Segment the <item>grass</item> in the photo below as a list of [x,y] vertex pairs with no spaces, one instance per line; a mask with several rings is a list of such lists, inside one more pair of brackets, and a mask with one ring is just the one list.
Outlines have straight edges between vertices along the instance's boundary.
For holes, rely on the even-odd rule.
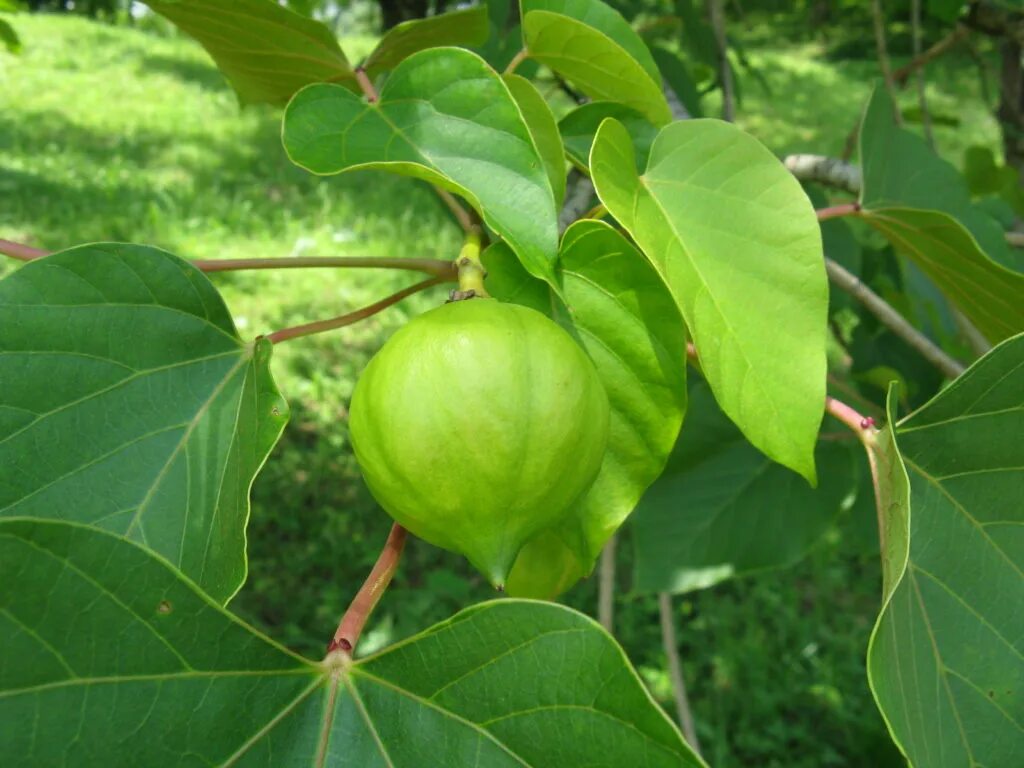
[[[459,245],[459,232],[429,188],[412,180],[366,172],[319,180],[289,165],[279,144],[279,111],[262,107],[241,110],[201,49],[186,40],[70,18],[20,15],[15,19],[26,50],[20,58],[0,54],[0,236],[54,249],[88,241],[119,240],[152,244],[190,258],[308,255],[376,255],[451,258]],[[857,525],[843,525],[796,568],[732,583],[676,600],[684,665],[705,754],[714,766],[879,766],[899,764],[865,684],[864,656],[880,593],[877,557]],[[281,345],[274,360],[275,374],[293,409],[293,420],[254,488],[249,544],[251,577],[232,608],[301,653],[319,655],[352,594],[374,560],[390,526],[360,481],[348,444],[344,412],[357,375],[384,338],[413,314],[441,299],[439,292],[414,298],[353,328]],[[786,45],[771,36],[748,52],[769,82],[770,93],[747,81],[740,122],[774,150],[837,153],[860,111],[876,69],[871,61],[828,61],[820,44],[803,42]],[[219,275],[214,278],[246,336],[359,307],[416,279],[407,273],[340,270]],[[361,648],[368,652],[493,595],[460,558],[414,540]],[[628,527],[621,548],[617,635],[661,702],[671,707],[654,597],[630,593]],[[937,110],[959,114],[960,127],[936,130],[940,148],[955,159],[972,143],[995,143],[995,125],[978,91],[973,68],[954,62],[936,67],[929,94]],[[570,592],[567,602],[592,613],[596,586],[591,579]]]

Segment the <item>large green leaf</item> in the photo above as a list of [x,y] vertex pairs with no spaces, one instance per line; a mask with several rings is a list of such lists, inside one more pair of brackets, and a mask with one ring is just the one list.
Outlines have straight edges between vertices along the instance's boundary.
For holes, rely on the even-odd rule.
[[813,208],[799,184],[765,147],[730,123],[703,119],[675,123],[662,129],[653,145],[645,174],[637,175],[633,144],[623,125],[608,119],[599,129],[591,154],[591,174],[601,201],[636,241],[664,279],[693,335],[704,371],[719,404],[753,444],[771,458],[814,481],[814,450],[825,392],[825,348],[828,293],[819,228]]
[[340,86],[325,84],[310,86],[297,93],[284,113],[283,143],[292,161],[316,174],[333,174],[360,168],[378,168],[427,180],[462,195],[481,213],[487,225],[507,240],[532,275],[551,280],[557,249],[557,216],[552,189],[539,153],[517,105],[501,78],[479,56],[459,48],[437,48],[415,54],[396,67],[380,93],[380,103],[370,104]]
[[662,125],[673,119],[663,93],[659,70],[645,44],[619,12],[599,0],[521,0],[522,25],[524,45],[530,56],[571,81],[585,93],[595,99],[619,102],[640,112],[656,125]]
[[145,544],[176,565],[218,601],[226,602],[243,583],[246,572],[245,541],[250,486],[287,420],[287,408],[269,373],[270,342],[242,343],[219,294],[197,269],[165,252],[149,247],[110,244],[77,247],[30,263],[0,281],[0,503],[0,517],[32,516],[90,523]]
[[[620,234],[603,222],[584,220],[571,225],[562,239],[558,273],[565,304],[548,295],[547,305],[554,318],[575,337],[593,361],[608,394],[611,407],[609,447],[597,479],[563,526],[556,533],[557,541],[548,535],[526,545],[506,586],[510,593],[550,598],[590,571],[604,543],[632,512],[643,493],[663,469],[679,431],[686,406],[686,330],[669,292],[644,257]],[[498,282],[488,279],[488,288],[499,298],[543,309],[545,302],[527,276],[513,277],[506,257],[504,269],[494,251],[485,263]]]
[[354,88],[354,74],[333,33],[324,24],[294,12],[271,0],[146,0],[146,4],[200,42],[229,81],[243,103],[265,102],[282,105],[303,86],[319,82],[344,82]]
[[1003,229],[997,221],[972,203],[965,179],[956,168],[936,154],[920,137],[896,125],[893,118],[892,103],[884,88],[875,88],[866,109],[860,131],[860,148],[863,179],[861,193],[861,206],[868,211],[893,208],[932,210],[947,213],[965,227],[977,242],[983,253],[996,262],[1017,269],[1024,267],[1024,260],[1006,245]]
[[868,668],[873,691],[895,739],[916,768],[1016,765],[1024,751],[1024,575],[1024,508],[1021,504],[1024,474],[1024,338],[1018,335],[996,347],[923,408],[879,435],[878,461],[883,480],[880,496],[884,523],[885,603],[869,645]]
[[603,121],[608,118],[614,118],[625,127],[633,140],[636,156],[638,173],[645,169],[651,146],[659,130],[639,113],[631,108],[612,102],[590,102],[579,107],[570,112],[558,123],[566,153],[572,162],[589,174],[590,151],[597,131]]
[[756,451],[719,410],[705,381],[694,381],[690,385],[688,417],[669,467],[645,494],[637,509],[632,528],[635,553],[635,585],[638,590],[654,592],[684,592],[706,588],[728,579],[797,562],[829,528],[855,489],[853,455],[849,446],[833,442],[820,442],[815,455],[822,479],[817,489],[810,488],[802,478]]
[[127,541],[95,529],[69,524],[20,519],[0,522],[0,582],[9,587],[0,592],[0,631],[6,644],[0,662],[0,748],[6,766],[212,765],[323,766],[419,768],[429,765],[463,768],[474,766],[701,766],[647,692],[614,640],[585,616],[555,605],[506,600],[476,606],[383,653],[354,663],[339,652],[316,664],[293,655],[223,611],[163,561]]
[[565,153],[559,129],[550,107],[532,82],[518,75],[512,74],[503,77],[507,87],[518,105],[543,162],[554,195],[556,207],[560,209],[564,200],[566,188],[566,168]]
[[1024,331],[1024,274],[1012,271],[988,258],[968,231],[949,215],[938,211],[903,208],[877,208],[863,213],[863,218],[888,239],[896,249],[910,257],[990,341],[997,342]]
[[399,23],[387,31],[363,65],[371,77],[375,77],[378,73],[392,69],[404,59],[415,53],[428,48],[444,46],[470,47],[483,45],[489,36],[488,5],[479,5],[474,7],[421,19],[415,19]]

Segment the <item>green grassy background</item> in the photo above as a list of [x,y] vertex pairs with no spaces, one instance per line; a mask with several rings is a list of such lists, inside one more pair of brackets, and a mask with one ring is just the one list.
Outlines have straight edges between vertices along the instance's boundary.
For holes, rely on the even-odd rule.
[[[89,241],[116,240],[153,244],[188,258],[312,255],[455,256],[460,234],[429,187],[409,180],[369,171],[319,180],[289,165],[279,144],[279,112],[268,108],[241,109],[200,48],[186,39],[73,18],[20,15],[15,19],[26,49],[19,58],[0,53],[0,236],[54,249]],[[796,568],[726,585],[676,600],[680,647],[705,756],[715,766],[879,766],[899,764],[867,689],[863,660],[880,593],[877,560],[849,527],[840,527]],[[438,288],[349,329],[282,345],[275,353],[274,372],[294,411],[290,425],[254,488],[249,544],[251,578],[232,605],[242,616],[302,653],[320,654],[345,606],[375,558],[390,523],[360,482],[348,444],[345,410],[356,376],[385,337],[409,317],[442,299]],[[740,123],[775,151],[839,152],[862,107],[877,69],[873,60],[829,60],[821,44],[806,42],[785,45],[766,33],[753,35],[748,53],[768,81],[770,92],[746,81]],[[417,279],[407,273],[338,270],[215,275],[244,336],[354,309]],[[397,578],[365,636],[362,651],[373,650],[492,594],[460,558],[413,540]],[[979,92],[974,65],[953,59],[934,67],[929,93],[936,112],[956,116],[960,125],[936,128],[938,144],[954,160],[972,143],[996,144],[996,126]],[[671,707],[654,598],[630,593],[628,528],[621,549],[616,633],[660,701]],[[596,600],[593,580],[572,591],[566,601],[591,613]],[[349,46],[364,51],[373,41],[362,36]]]

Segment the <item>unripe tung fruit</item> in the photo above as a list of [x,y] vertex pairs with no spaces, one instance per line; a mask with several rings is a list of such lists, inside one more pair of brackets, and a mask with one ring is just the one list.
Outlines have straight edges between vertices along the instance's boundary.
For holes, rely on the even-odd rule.
[[490,299],[475,298],[444,305],[419,316],[395,333],[368,365],[355,388],[350,409],[350,428],[356,457],[373,496],[397,522],[429,543],[464,554],[495,586],[501,588],[520,549],[529,538],[564,518],[574,501],[592,484],[603,459],[608,437],[609,408],[606,393],[587,355],[562,328],[535,310]]

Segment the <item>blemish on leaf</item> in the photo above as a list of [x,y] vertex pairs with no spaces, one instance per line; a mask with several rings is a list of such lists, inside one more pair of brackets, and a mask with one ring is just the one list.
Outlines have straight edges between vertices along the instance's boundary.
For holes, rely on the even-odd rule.
[[158,604],[157,609],[158,613],[165,615],[171,613],[172,609],[172,605],[168,600],[163,600]]

